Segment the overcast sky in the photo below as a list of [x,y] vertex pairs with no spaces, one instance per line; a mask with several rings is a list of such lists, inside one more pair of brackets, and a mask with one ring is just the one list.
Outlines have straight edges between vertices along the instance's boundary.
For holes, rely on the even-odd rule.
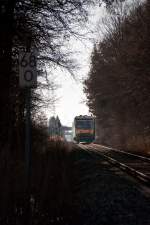
[[[55,105],[55,116],[59,116],[61,123],[64,125],[72,126],[72,123],[75,116],[80,115],[88,115],[89,113],[88,107],[86,105],[86,97],[83,91],[83,86],[82,82],[87,76],[90,66],[90,55],[92,50],[93,44],[93,43],[87,40],[83,40],[81,41],[77,40],[73,40],[71,43],[71,47],[74,52],[76,52],[74,56],[77,60],[77,62],[80,67],[81,68],[76,71],[76,80],[68,73],[65,71],[56,71],[56,77],[55,81],[59,86],[59,87],[56,92],[55,90],[55,95],[57,96],[58,100]],[[89,23],[92,30],[95,31],[97,22],[102,15],[103,15],[105,11],[103,7],[98,7],[94,9],[91,9],[90,14],[91,14]],[[52,108],[47,108],[46,110],[46,114],[48,118],[48,119],[52,116],[54,115],[54,110],[50,109]],[[93,34],[93,38],[97,39],[96,38],[96,34]]]

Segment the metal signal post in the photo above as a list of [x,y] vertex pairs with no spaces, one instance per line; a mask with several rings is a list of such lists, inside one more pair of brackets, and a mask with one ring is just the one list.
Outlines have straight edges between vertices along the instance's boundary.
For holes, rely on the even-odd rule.
[[24,52],[19,54],[19,79],[20,87],[25,89],[25,109],[26,114],[25,121],[25,151],[26,169],[26,173],[27,183],[26,181],[27,187],[27,212],[28,218],[26,218],[29,225],[31,222],[32,214],[31,209],[31,174],[32,176],[31,163],[32,154],[31,143],[31,88],[35,87],[37,86],[37,82],[36,63],[36,57],[34,53],[32,52]]
[[29,192],[30,192],[31,184],[31,159],[32,155],[31,144],[31,90],[28,86],[26,89],[26,110],[25,131],[25,156],[26,160],[27,176],[27,187]]
[[27,176],[27,185],[30,189],[31,170],[31,88],[36,87],[37,85],[37,81],[36,62],[36,56],[34,52],[29,52],[21,52],[19,55],[19,79],[20,87],[25,89],[25,93],[26,103],[25,108],[26,106],[26,111],[25,130],[25,154],[26,158]]

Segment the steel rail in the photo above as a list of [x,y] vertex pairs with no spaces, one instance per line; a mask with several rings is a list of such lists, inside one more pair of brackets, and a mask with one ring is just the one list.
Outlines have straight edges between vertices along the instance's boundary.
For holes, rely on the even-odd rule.
[[135,177],[146,184],[147,185],[149,186],[150,184],[150,177],[145,174],[140,172],[140,171],[135,170],[134,168],[130,167],[125,164],[120,162],[115,159],[105,155],[105,153],[101,153],[96,149],[92,147],[94,146],[85,146],[87,147],[80,145],[82,144],[77,145],[84,150],[85,150],[92,153],[93,149],[94,151],[94,152],[100,155],[112,164],[115,165],[121,169],[134,177]]
[[92,144],[92,146],[101,147],[114,151],[122,153],[122,154],[131,155],[131,156],[139,158],[150,163],[150,158],[135,154],[121,150],[116,149],[109,147],[101,145],[96,144]]

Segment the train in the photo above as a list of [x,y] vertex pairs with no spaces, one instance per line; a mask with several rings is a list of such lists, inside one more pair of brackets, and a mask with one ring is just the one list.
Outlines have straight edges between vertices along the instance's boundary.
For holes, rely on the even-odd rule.
[[74,118],[73,127],[73,140],[78,143],[92,143],[95,139],[95,118],[91,116],[83,115],[79,115],[81,116],[77,116]]

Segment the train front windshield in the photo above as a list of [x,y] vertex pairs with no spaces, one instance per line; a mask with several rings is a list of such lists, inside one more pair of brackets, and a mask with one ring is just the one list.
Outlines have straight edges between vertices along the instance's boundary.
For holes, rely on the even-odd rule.
[[94,126],[93,120],[77,120],[76,123],[76,128],[79,129],[93,129],[93,124]]

